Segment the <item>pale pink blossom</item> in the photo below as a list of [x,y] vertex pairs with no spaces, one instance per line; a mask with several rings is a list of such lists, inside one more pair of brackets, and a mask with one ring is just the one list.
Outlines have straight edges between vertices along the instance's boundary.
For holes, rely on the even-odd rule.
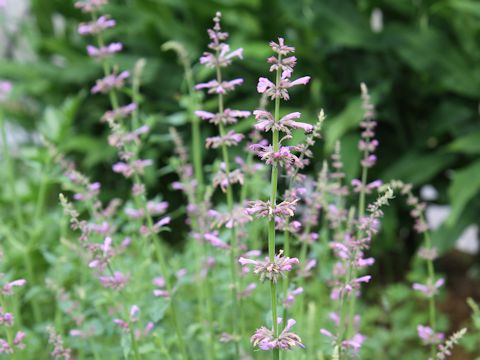
[[105,94],[112,90],[123,88],[125,81],[130,75],[128,71],[124,71],[119,74],[110,74],[103,78],[96,81],[96,85],[91,89],[91,93],[94,94],[101,93]]
[[250,111],[233,110],[226,108],[223,113],[216,113],[216,114],[209,112],[201,110],[195,111],[195,115],[216,125],[222,124],[227,125],[233,124],[237,122],[239,118],[245,118],[251,115]]
[[227,81],[223,81],[220,83],[216,80],[212,80],[206,83],[201,83],[196,85],[194,88],[198,90],[203,89],[208,89],[208,94],[225,94],[229,92],[234,90],[239,85],[243,84],[243,79],[238,78],[233,80]]
[[254,265],[254,273],[260,276],[260,280],[263,281],[267,279],[276,283],[280,277],[286,277],[285,273],[291,271],[293,266],[299,263],[299,260],[296,258],[292,258],[283,256],[283,251],[281,250],[274,258],[272,263],[267,256],[264,261],[259,261],[242,257],[240,257],[238,261],[242,266],[249,265]]
[[89,56],[94,58],[101,59],[114,54],[121,51],[123,47],[122,43],[116,42],[98,48],[92,45],[88,45],[87,48],[87,52]]
[[97,34],[106,29],[114,27],[116,24],[115,20],[111,19],[106,16],[101,16],[95,21],[94,21],[87,23],[81,23],[78,28],[78,33],[81,35],[93,35]]
[[108,0],[85,0],[83,1],[79,1],[75,2],[75,7],[81,10],[85,13],[90,13],[98,11],[100,8],[108,3]]
[[272,330],[262,327],[256,330],[255,334],[252,336],[250,340],[253,346],[258,348],[262,350],[271,350],[275,348],[286,350],[290,350],[295,347],[299,347],[304,348],[300,337],[294,333],[289,330],[295,325],[296,321],[292,319],[289,319],[286,326],[279,335],[278,338],[275,338]]

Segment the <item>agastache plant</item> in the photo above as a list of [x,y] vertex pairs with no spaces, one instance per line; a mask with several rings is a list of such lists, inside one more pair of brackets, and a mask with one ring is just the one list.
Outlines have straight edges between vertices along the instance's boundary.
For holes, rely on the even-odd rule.
[[[363,156],[361,163],[361,179],[353,179],[351,183],[353,190],[359,194],[357,212],[357,224],[363,224],[357,227],[356,239],[359,240],[366,235],[369,226],[376,226],[376,224],[365,224],[366,196],[383,184],[379,179],[368,184],[368,170],[375,165],[377,158],[374,152],[380,143],[375,138],[375,130],[377,123],[375,120],[375,110],[373,105],[366,85],[362,82],[361,87],[362,106],[364,111],[364,117],[360,124],[362,131],[358,146]],[[349,300],[348,327],[348,336],[353,336],[354,329],[353,328],[356,304],[356,290],[354,289],[352,295]],[[364,267],[372,264],[366,264],[362,266],[355,266],[351,268],[351,278],[355,278],[358,267]],[[359,261],[362,257],[363,253],[359,252]]]
[[[201,110],[195,112],[197,116],[214,124],[218,127],[219,135],[206,140],[206,148],[220,148],[223,161],[220,166],[220,170],[215,176],[213,180],[215,187],[219,186],[226,195],[228,210],[228,216],[232,221],[234,217],[234,199],[232,186],[236,183],[243,184],[244,178],[240,169],[233,169],[228,148],[237,145],[243,139],[243,135],[231,130],[227,132],[226,126],[237,123],[239,118],[244,118],[250,115],[249,111],[232,110],[225,107],[224,96],[243,83],[243,79],[224,80],[223,68],[229,66],[235,58],[243,58],[243,48],[232,51],[227,43],[228,33],[221,31],[221,13],[217,12],[214,18],[214,27],[208,30],[208,34],[211,41],[208,46],[211,51],[206,51],[200,59],[200,63],[211,69],[215,70],[216,78],[206,83],[200,83],[195,86],[196,90],[206,89],[209,94],[216,94],[218,99],[218,113],[213,113]],[[232,325],[233,339],[238,335],[239,328],[236,314],[240,312],[238,297],[238,268],[236,263],[238,247],[238,233],[236,224],[229,221],[221,222],[231,229],[231,235],[229,247],[232,284],[232,298],[233,310]],[[236,355],[239,356],[239,346],[238,341],[234,341]]]
[[[17,290],[15,289],[24,287],[27,283],[25,279],[16,279],[16,280],[5,282],[0,290],[0,328],[2,328],[7,338],[0,337],[0,354],[4,353],[10,355],[11,359],[17,359],[20,351],[26,348],[24,341],[26,336],[25,332],[20,330],[15,331],[14,328],[19,326],[15,324],[16,315],[8,309],[13,308],[11,301],[7,301],[12,297]],[[0,273],[0,277],[2,277],[6,274]]]
[[[289,198],[278,204],[277,199],[279,170],[282,168],[286,171],[304,167],[304,163],[300,157],[294,154],[300,148],[293,146],[289,146],[282,144],[291,138],[291,130],[300,129],[311,133],[313,126],[296,120],[300,118],[300,113],[296,112],[280,117],[280,100],[289,100],[289,89],[298,85],[306,85],[310,79],[309,75],[295,80],[291,80],[293,69],[296,63],[296,58],[292,56],[285,57],[294,51],[294,48],[286,45],[283,38],[279,38],[277,43],[271,41],[270,46],[276,55],[269,58],[267,63],[271,64],[270,71],[275,73],[275,83],[264,77],[260,77],[257,87],[258,92],[264,94],[274,102],[274,114],[264,110],[258,110],[254,112],[257,122],[255,126],[257,130],[272,133],[271,144],[254,144],[250,146],[264,162],[272,167],[271,176],[271,193],[269,201],[256,201],[250,202],[246,210],[247,214],[268,218],[268,258],[261,262],[240,258],[242,264],[249,263],[255,265],[255,272],[259,275],[261,280],[268,280],[270,284],[271,299],[272,329],[270,330],[264,327],[259,328],[251,338],[252,344],[262,350],[272,350],[273,359],[279,359],[279,349],[288,350],[297,346],[303,347],[300,338],[289,330],[296,322],[292,319],[288,320],[286,328],[280,333],[279,328],[280,320],[277,315],[278,305],[277,283],[278,279],[284,277],[299,261],[284,255],[282,249],[276,254],[276,218],[285,219],[293,216],[298,198]],[[280,133],[285,134],[281,139]]]
[[334,346],[334,353],[341,359],[350,354],[359,352],[365,338],[359,331],[360,316],[355,313],[356,301],[361,285],[371,280],[371,275],[360,276],[358,272],[374,263],[374,259],[365,257],[373,237],[378,231],[379,221],[383,214],[381,208],[388,204],[389,200],[393,198],[393,191],[390,187],[385,188],[376,201],[366,206],[366,196],[383,184],[377,180],[367,184],[368,169],[374,165],[376,158],[373,154],[378,143],[374,138],[374,129],[376,125],[374,118],[374,109],[371,103],[366,86],[361,85],[364,112],[364,117],[360,125],[363,131],[359,142],[359,149],[363,155],[361,162],[362,173],[361,180],[355,179],[351,183],[353,192],[359,193],[358,207],[345,208],[345,196],[350,194],[349,189],[342,183],[345,176],[338,142],[332,157],[332,166],[333,170],[329,175],[329,181],[328,192],[333,195],[334,204],[328,205],[326,215],[331,228],[334,232],[334,240],[329,244],[338,261],[334,264],[331,299],[338,302],[337,311],[331,314],[330,318],[337,329],[336,334],[322,328],[321,333],[331,339]]
[[[170,273],[166,262],[165,255],[161,240],[158,234],[170,221],[169,216],[154,222],[153,218],[156,206],[147,201],[145,186],[141,178],[143,176],[145,167],[152,165],[152,161],[148,159],[140,159],[139,155],[141,143],[141,136],[149,132],[149,127],[145,125],[139,127],[138,105],[135,101],[139,98],[140,77],[144,64],[141,60],[135,68],[131,91],[133,102],[120,106],[119,93],[125,85],[130,76],[128,71],[118,71],[116,66],[111,65],[109,58],[122,49],[122,45],[118,43],[105,44],[103,34],[105,30],[115,26],[117,22],[106,15],[98,17],[98,13],[107,2],[96,0],[77,1],[76,7],[91,15],[92,20],[87,23],[80,24],[78,31],[81,35],[94,35],[98,46],[89,45],[86,50],[90,56],[102,63],[104,77],[98,80],[91,90],[91,94],[108,94],[112,109],[106,112],[102,119],[108,123],[112,132],[109,138],[109,143],[117,149],[121,160],[113,165],[113,171],[133,180],[132,194],[136,208],[130,211],[130,216],[138,214],[142,224],[139,230],[140,234],[151,241],[162,275],[165,280],[165,287],[170,302],[171,318],[177,337],[177,343],[181,354],[184,359],[188,358],[187,350],[183,334],[179,322],[174,288],[170,278]],[[123,282],[124,276],[120,273],[111,271],[111,276],[100,279],[105,286],[114,287]],[[131,116],[132,129],[121,120]],[[132,342],[137,356],[135,344],[136,340],[132,335]]]
[[426,204],[419,199],[412,191],[412,185],[398,180],[389,182],[388,186],[398,190],[406,199],[407,204],[411,209],[410,214],[414,221],[414,230],[419,234],[423,235],[423,243],[418,252],[417,256],[426,263],[426,278],[424,283],[414,283],[412,286],[413,290],[417,291],[428,300],[428,309],[429,325],[418,324],[417,329],[417,333],[419,338],[423,344],[430,347],[430,355],[432,359],[436,359],[436,346],[440,345],[444,338],[444,334],[437,331],[437,320],[436,297],[439,293],[439,289],[444,285],[445,281],[443,278],[437,278],[435,274],[434,261],[438,256],[438,250],[432,243],[429,226],[426,221],[425,214]]

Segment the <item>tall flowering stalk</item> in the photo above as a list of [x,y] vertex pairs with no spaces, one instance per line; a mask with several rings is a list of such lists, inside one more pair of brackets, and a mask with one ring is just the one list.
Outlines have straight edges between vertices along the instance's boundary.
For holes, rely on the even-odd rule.
[[183,45],[174,41],[169,41],[162,46],[162,49],[175,51],[184,70],[184,75],[188,93],[188,98],[185,100],[188,114],[191,119],[191,131],[192,135],[191,148],[191,156],[193,160],[194,173],[196,182],[195,187],[196,197],[196,201],[199,202],[203,199],[204,182],[202,160],[202,155],[203,151],[201,141],[200,120],[194,113],[199,105],[198,95],[194,90],[194,80],[190,56]]
[[[14,296],[15,288],[20,288],[26,285],[26,279],[18,279],[9,282],[5,282],[0,289],[0,328],[3,328],[7,338],[0,337],[0,354],[4,353],[10,355],[10,358],[15,360],[20,350],[22,350],[26,347],[24,340],[26,335],[25,332],[19,330],[15,332],[14,330],[15,324],[15,317],[14,313],[8,311],[9,307],[7,301],[8,297]],[[0,277],[2,277],[6,274],[0,273]],[[4,254],[0,254],[1,258]]]
[[[287,272],[292,270],[293,265],[298,264],[298,259],[284,256],[282,249],[277,255],[276,250],[276,222],[293,216],[298,198],[288,198],[277,205],[277,196],[279,172],[280,167],[293,172],[305,165],[304,161],[293,152],[301,152],[303,146],[291,146],[281,145],[285,141],[291,139],[291,129],[302,129],[306,132],[310,132],[314,129],[312,125],[297,121],[302,114],[296,112],[280,117],[280,99],[289,100],[289,89],[298,85],[306,85],[310,79],[309,75],[292,81],[291,76],[297,59],[293,56],[285,57],[293,52],[295,48],[285,45],[283,38],[279,38],[277,43],[271,41],[270,46],[277,56],[269,57],[270,71],[275,73],[275,83],[261,76],[257,86],[257,92],[264,94],[274,101],[274,114],[264,110],[258,110],[254,112],[257,121],[255,128],[260,131],[272,132],[272,144],[255,144],[250,146],[266,164],[272,166],[270,201],[258,201],[249,202],[246,212],[250,215],[268,218],[268,257],[263,262],[242,258],[238,259],[242,265],[251,264],[255,266],[255,273],[259,275],[261,280],[269,280],[270,284],[271,300],[272,330],[262,327],[258,329],[251,339],[253,345],[263,350],[272,350],[273,359],[279,359],[279,349],[288,350],[297,346],[304,347],[299,336],[289,331],[296,322],[292,319],[288,320],[287,324],[283,331],[279,333],[279,325],[283,319],[277,317],[277,283],[280,278],[285,277]],[[280,133],[285,134],[280,140]]]
[[350,189],[342,184],[342,180],[345,176],[340,154],[340,147],[338,143],[332,159],[331,187],[329,191],[335,195],[336,203],[328,206],[326,215],[334,234],[334,240],[330,245],[337,260],[334,266],[331,298],[338,301],[338,311],[331,314],[331,319],[334,323],[337,330],[335,335],[325,329],[321,329],[322,334],[331,338],[335,346],[334,352],[341,359],[350,352],[359,353],[365,338],[359,331],[360,316],[355,313],[356,301],[361,285],[370,281],[371,275],[358,276],[360,271],[374,263],[374,258],[365,258],[365,253],[369,249],[372,238],[378,231],[378,225],[383,213],[381,209],[393,196],[393,190],[386,187],[376,201],[366,206],[366,196],[381,186],[382,182],[377,180],[367,184],[368,169],[375,164],[377,157],[373,154],[379,142],[374,138],[374,129],[376,125],[374,118],[374,110],[365,84],[361,85],[364,112],[364,118],[359,126],[363,129],[359,143],[359,149],[363,155],[361,162],[362,172],[361,179],[355,179],[351,181],[352,190],[359,194],[358,206],[349,208],[345,206],[343,197],[350,194]]
[[[361,161],[361,179],[354,179],[351,184],[354,191],[359,193],[357,213],[357,222],[364,222],[366,195],[370,194],[375,189],[382,185],[382,181],[378,180],[368,183],[368,170],[375,165],[377,158],[374,153],[379,143],[375,138],[375,128],[377,124],[375,120],[375,114],[374,107],[371,101],[367,86],[363,83],[361,83],[362,106],[364,111],[364,117],[360,125],[362,129],[361,138],[358,145],[359,150],[362,152],[363,157]],[[348,324],[348,336],[353,336],[354,328],[354,322],[356,303],[356,291],[353,289],[353,296],[350,297],[349,305]],[[356,236],[358,240],[364,235],[364,231],[359,227]],[[357,267],[352,267],[351,279],[356,277]]]
[[440,288],[444,285],[445,281],[443,278],[437,278],[435,274],[434,261],[438,256],[438,251],[432,244],[428,225],[425,219],[425,213],[426,204],[420,201],[418,197],[413,194],[411,184],[407,184],[400,181],[396,180],[390,182],[389,186],[398,190],[406,199],[407,204],[411,207],[411,215],[415,222],[413,227],[417,233],[423,235],[423,244],[417,254],[419,258],[425,261],[427,276],[424,283],[413,283],[412,288],[420,293],[428,299],[429,315],[429,321],[428,325],[417,325],[417,332],[422,343],[430,347],[430,355],[432,359],[436,359],[436,346],[440,344],[444,339],[444,333],[437,332],[436,319],[436,301],[435,299],[438,294]]
[[[131,73],[127,71],[118,72],[117,67],[112,67],[109,60],[110,56],[122,50],[123,46],[121,43],[115,43],[105,44],[103,36],[103,32],[107,29],[115,26],[116,22],[107,15],[97,16],[98,11],[109,1],[105,0],[85,0],[76,2],[75,6],[84,12],[90,14],[92,18],[91,22],[79,24],[78,32],[82,35],[94,35],[97,41],[97,46],[89,45],[87,49],[88,55],[102,62],[104,77],[98,80],[91,90],[91,94],[108,94],[112,109],[106,112],[102,119],[110,126],[112,133],[109,138],[109,143],[118,149],[121,161],[114,164],[113,171],[121,174],[127,178],[133,178],[132,192],[136,207],[134,211],[138,218],[146,221],[146,225],[140,226],[140,234],[151,239],[159,266],[164,279],[166,292],[170,300],[171,320],[176,333],[178,346],[182,357],[188,360],[188,355],[183,333],[180,327],[174,289],[171,280],[161,240],[158,234],[165,225],[170,221],[168,217],[161,219],[154,224],[153,217],[154,213],[146,198],[145,186],[141,180],[145,167],[152,165],[152,160],[138,158],[141,144],[140,137],[149,131],[149,126],[143,126],[130,130],[128,126],[124,125],[121,120],[131,115],[133,126],[138,126],[138,104],[134,102],[121,107],[117,94],[124,86]],[[140,62],[135,71],[132,90],[133,101],[139,99],[139,82],[140,74],[144,64]],[[115,278],[115,274],[111,276]]]
[[[232,110],[225,107],[224,96],[243,83],[243,79],[223,80],[222,68],[229,66],[234,58],[243,58],[243,48],[231,51],[229,45],[225,42],[228,38],[228,33],[221,31],[221,13],[217,12],[213,20],[214,24],[213,28],[208,30],[208,34],[211,41],[208,46],[212,51],[204,53],[199,62],[216,72],[216,78],[206,83],[200,83],[195,86],[196,90],[206,89],[209,94],[216,94],[218,99],[218,113],[214,114],[206,111],[197,111],[196,115],[200,118],[208,121],[218,126],[219,136],[207,138],[206,143],[207,148],[220,148],[223,160],[220,171],[214,178],[214,186],[219,186],[226,195],[229,216],[233,221],[234,215],[234,201],[232,185],[236,183],[243,184],[243,175],[239,169],[233,170],[228,151],[228,147],[237,145],[243,139],[243,135],[236,133],[232,130],[227,132],[226,126],[237,122],[239,118],[249,117],[250,112],[246,111]],[[230,263],[232,282],[232,299],[234,316],[232,318],[232,327],[234,338],[238,335],[239,328],[236,314],[240,314],[238,295],[238,268],[236,263],[237,255],[238,239],[236,225],[232,224],[231,229],[230,250]],[[240,353],[238,341],[234,340],[237,359]]]
[[214,264],[214,259],[209,257],[206,244],[208,240],[216,237],[209,229],[208,213],[210,191],[205,196],[204,201],[196,201],[196,189],[198,189],[198,181],[192,178],[192,167],[188,162],[188,151],[185,147],[181,138],[175,128],[170,128],[170,134],[175,146],[176,162],[174,166],[179,177],[180,181],[173,183],[172,187],[177,190],[181,190],[188,199],[187,213],[188,217],[187,221],[192,228],[191,238],[194,240],[193,247],[196,252],[197,261],[198,291],[204,309],[200,307],[198,316],[201,320],[204,316],[202,311],[205,311],[207,321],[206,321],[209,345],[206,349],[206,356],[213,359],[216,358],[215,345],[216,342],[213,324],[213,314],[212,299],[211,282],[209,278],[209,270]]

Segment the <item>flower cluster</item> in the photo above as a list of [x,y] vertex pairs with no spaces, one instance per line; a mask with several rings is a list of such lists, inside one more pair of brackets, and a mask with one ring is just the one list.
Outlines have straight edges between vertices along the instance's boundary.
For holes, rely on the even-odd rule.
[[372,105],[370,97],[366,84],[362,83],[361,85],[361,89],[363,104],[364,114],[364,118],[360,124],[360,126],[363,130],[361,134],[361,139],[359,142],[359,150],[363,152],[363,158],[361,161],[362,166],[366,168],[370,168],[375,164],[377,159],[375,155],[373,154],[378,145],[378,140],[374,139],[375,134],[374,130],[377,124],[374,119],[375,115],[373,103]]
[[275,283],[279,280],[278,279],[286,276],[286,273],[291,271],[294,265],[298,264],[299,262],[298,258],[293,258],[287,257],[283,255],[283,250],[279,250],[281,251],[274,257],[274,261],[270,261],[270,260],[267,256],[264,261],[259,261],[242,257],[240,257],[238,261],[242,266],[249,265],[254,265],[254,273],[259,275],[260,279],[262,282],[267,279]]
[[75,7],[82,10],[82,12],[87,13],[92,13],[97,11],[101,9],[101,7],[102,7],[108,3],[108,0],[81,0],[83,1],[78,1],[75,3]]
[[[304,348],[304,347],[299,336],[289,330],[296,324],[296,321],[292,319],[289,319],[286,326],[280,334],[276,338],[273,331],[264,327],[257,329],[255,333],[250,340],[253,346],[258,348],[262,350],[271,350],[276,348],[284,350],[290,350],[295,347],[299,347]],[[279,319],[279,323],[282,321]]]
[[[2,307],[0,305],[0,326],[4,326],[7,328],[6,331],[9,340],[6,340],[0,337],[0,354],[2,353],[11,354],[20,350],[24,349],[26,346],[23,341],[24,341],[26,334],[22,331],[17,331],[14,337],[11,333],[11,329],[14,325],[14,317],[13,313],[7,311]],[[26,279],[16,279],[18,280],[11,281],[3,285],[2,289],[2,293],[0,296],[12,296],[14,293],[14,288],[18,287],[22,287],[26,285]],[[5,274],[0,274],[1,278]],[[9,337],[12,336],[13,338]]]
[[237,123],[239,118],[245,118],[251,115],[249,111],[236,110],[232,110],[227,108],[223,111],[215,114],[215,113],[208,112],[203,110],[199,110],[195,112],[195,115],[202,119],[202,120],[206,120],[215,125],[229,125]]
[[48,339],[49,344],[53,345],[54,347],[53,351],[51,353],[52,358],[55,359],[61,359],[68,360],[72,359],[71,354],[71,349],[64,346],[63,339],[61,335],[57,334],[57,333],[53,327],[49,327],[47,330],[49,334],[49,341]]
[[12,89],[12,83],[8,81],[2,80],[0,80],[0,103],[5,101],[10,93]]
[[267,111],[261,110],[257,110],[253,112],[257,121],[255,125],[255,129],[262,131],[269,131],[274,130],[282,132],[288,135],[291,135],[291,129],[301,129],[305,131],[303,132],[309,133],[313,131],[314,127],[313,125],[293,120],[301,117],[301,113],[297,112],[291,113],[284,116],[277,121],[276,121],[271,113]]

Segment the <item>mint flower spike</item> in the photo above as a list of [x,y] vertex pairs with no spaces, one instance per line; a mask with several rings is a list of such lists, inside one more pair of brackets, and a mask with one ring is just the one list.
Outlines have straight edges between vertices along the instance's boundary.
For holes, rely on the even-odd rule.
[[[303,157],[308,156],[308,140],[303,144],[299,144],[295,146],[284,146],[281,142],[291,139],[293,129],[300,129],[307,133],[314,133],[315,126],[297,121],[301,115],[298,111],[280,117],[280,101],[290,99],[289,89],[298,85],[306,85],[310,80],[310,76],[305,76],[291,81],[292,72],[297,60],[294,56],[284,57],[296,49],[286,45],[283,38],[279,38],[278,42],[270,41],[270,46],[277,56],[268,58],[267,62],[270,66],[270,72],[275,72],[275,83],[265,77],[260,77],[257,86],[257,91],[263,95],[262,99],[269,99],[274,101],[274,114],[266,111],[264,106],[254,112],[256,119],[255,129],[258,131],[271,132],[271,145],[265,140],[249,145],[249,150],[253,152],[268,165],[271,165],[271,184],[270,199],[266,201],[257,200],[248,202],[245,211],[246,215],[254,215],[258,217],[268,217],[268,258],[263,262],[242,258],[238,259],[242,265],[248,264],[255,265],[255,273],[259,274],[261,282],[268,278],[271,282],[271,310],[273,326],[272,331],[262,326],[251,338],[252,344],[263,350],[272,350],[273,360],[279,360],[279,349],[289,349],[293,346],[299,346],[303,347],[297,335],[289,332],[289,328],[295,324],[294,320],[289,321],[286,329],[279,334],[277,319],[277,280],[291,270],[292,266],[300,262],[297,258],[284,257],[281,249],[277,256],[276,249],[276,233],[277,229],[288,222],[288,218],[294,216],[296,204],[299,199],[295,196],[284,197],[284,201],[277,204],[278,181],[282,168],[287,175],[295,174],[309,162]],[[282,139],[280,133],[284,134]]]
[[[250,116],[250,111],[225,109],[225,96],[244,83],[243,79],[224,80],[222,69],[230,65],[235,58],[243,59],[243,49],[240,48],[232,51],[226,41],[229,36],[227,32],[223,32],[221,28],[221,13],[217,12],[213,20],[214,24],[213,28],[208,30],[208,35],[211,41],[208,46],[211,51],[204,52],[199,61],[206,67],[210,69],[215,69],[215,78],[209,81],[195,85],[195,89],[199,90],[206,89],[208,94],[217,94],[218,108],[217,114],[201,110],[194,112],[198,117],[218,126],[218,136],[211,137],[206,140],[206,148],[217,148],[221,150],[222,162],[218,173],[214,175],[213,182],[214,189],[219,187],[225,195],[228,211],[226,216],[217,213],[213,218],[216,225],[232,229],[229,244],[225,244],[218,237],[209,235],[204,239],[215,246],[229,251],[232,286],[232,300],[234,313],[241,313],[241,302],[239,302],[238,267],[237,260],[238,234],[237,227],[251,218],[242,213],[238,218],[234,201],[233,184],[243,185],[244,175],[241,168],[233,168],[234,164],[231,160],[231,156],[229,152],[229,147],[237,145],[243,140],[244,136],[226,128],[227,125],[236,123],[238,119]],[[230,337],[234,342],[236,358],[240,358],[239,333],[238,318],[234,315],[232,319],[232,333]]]

